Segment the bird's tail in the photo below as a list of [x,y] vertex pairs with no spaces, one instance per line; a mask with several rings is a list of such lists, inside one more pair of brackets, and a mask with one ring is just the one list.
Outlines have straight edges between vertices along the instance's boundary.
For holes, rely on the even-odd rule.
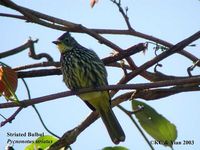
[[118,143],[125,140],[125,136],[124,132],[117,119],[114,113],[110,107],[107,108],[109,109],[100,109],[99,112],[102,119],[112,140],[114,144],[120,144]]

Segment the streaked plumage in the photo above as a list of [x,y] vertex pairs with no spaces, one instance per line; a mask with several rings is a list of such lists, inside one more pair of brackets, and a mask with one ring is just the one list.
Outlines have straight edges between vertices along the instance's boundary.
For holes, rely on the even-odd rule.
[[[105,67],[103,63],[94,51],[88,49],[82,46],[67,32],[66,32],[55,41],[54,42],[58,47],[61,53],[61,67],[63,75],[63,80],[70,90],[77,90],[82,88],[91,87],[96,87],[109,84],[107,82],[107,73]],[[92,110],[97,110],[99,113],[106,127],[113,142],[117,144],[121,141],[125,141],[125,135],[111,108],[109,92],[107,91],[94,91],[96,92],[91,92],[78,95]]]

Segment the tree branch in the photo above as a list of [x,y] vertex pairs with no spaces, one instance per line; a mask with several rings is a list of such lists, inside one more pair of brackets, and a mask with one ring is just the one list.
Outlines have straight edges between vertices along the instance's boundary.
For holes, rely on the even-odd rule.
[[17,67],[13,68],[12,69],[16,71],[22,70],[35,68],[42,67],[52,67],[50,66],[56,67],[60,67],[60,62],[54,62],[56,61],[52,62],[43,62],[31,64]]
[[23,71],[21,71],[17,72],[18,78],[25,78],[40,77],[45,76],[56,75],[60,75],[62,74],[60,69],[40,69],[38,70]]
[[13,122],[11,121],[14,120],[17,115],[23,108],[21,107],[19,107],[15,112],[14,114],[9,117],[9,118],[4,121],[1,122],[0,127],[3,127],[6,123],[10,122],[9,123]]
[[81,132],[82,132],[94,122],[99,118],[99,116],[97,112],[95,112],[97,111],[93,112],[79,125],[71,130],[70,130],[63,134],[63,135],[56,143],[52,144],[48,150],[56,150],[70,145],[76,141],[76,139]]
[[[20,6],[21,7],[27,11],[34,14],[38,17],[49,21],[53,23],[51,24],[45,25],[43,26],[55,29],[64,31],[68,31],[82,33],[88,33],[80,27],[82,26],[71,22],[60,19],[50,16],[34,11],[24,7]],[[117,34],[130,35],[138,37],[152,41],[158,43],[167,47],[172,47],[173,45],[173,44],[150,35],[145,34],[134,30],[125,30],[107,29],[96,29],[88,28],[86,29],[92,31],[92,33],[101,34]],[[179,53],[182,55],[195,62],[199,59],[190,53],[184,50],[181,51],[177,53]],[[10,14],[6,14],[0,13],[0,16],[17,18],[27,20],[27,18],[23,16],[21,16]],[[101,42],[110,47],[114,49],[117,48],[111,44],[107,44],[111,42]],[[10,7],[8,6],[7,6],[3,3],[0,4],[7,7]],[[60,24],[65,26],[59,26],[55,24]],[[42,25],[40,22],[34,22]],[[199,66],[200,66],[200,62],[196,65]],[[89,35],[91,35],[90,33]],[[95,36],[94,38],[96,38]]]
[[148,61],[139,67],[135,71],[130,73],[125,77],[123,82],[128,81],[129,81],[136,76],[145,70],[146,70],[162,60],[170,56],[171,55],[180,51],[185,47],[194,41],[200,38],[200,31],[197,32],[191,36],[178,43],[172,47],[170,49],[165,51],[151,60],[149,61]]
[[29,39],[26,43],[20,46],[10,50],[0,53],[0,59],[3,58],[13,55],[18,54],[16,53],[22,52],[22,51],[27,49],[31,47],[31,45],[38,42],[38,40],[30,42],[30,41]]
[[29,51],[29,57],[33,58],[34,59],[39,60],[43,58],[46,58],[48,60],[46,61],[53,62],[53,58],[48,54],[47,53],[43,53],[37,54],[35,52],[34,43],[31,39],[29,40],[28,41],[30,46]]
[[[118,1],[120,2],[118,2],[115,0],[111,0],[111,3],[112,1],[115,5],[116,3],[117,8],[118,6],[119,11],[122,15],[126,23],[129,30],[133,30],[134,31],[129,21],[129,19],[127,15],[124,11],[122,7],[121,6],[121,0]],[[128,12],[128,7],[127,10]]]
[[134,99],[139,98],[146,100],[155,100],[170,96],[176,94],[184,92],[199,91],[200,91],[200,87],[199,87],[195,85],[192,86],[180,87],[175,86],[171,88],[163,89],[147,89],[139,90],[132,94],[132,98]]
[[81,89],[78,91],[67,91],[58,93],[36,98],[34,98],[30,100],[26,100],[20,101],[20,103],[19,104],[14,102],[4,103],[0,104],[0,108],[4,108],[19,107],[27,107],[31,105],[40,103],[53,100],[55,99],[73,95],[78,95],[83,93],[95,91],[114,90],[126,90],[124,89],[138,90],[154,88],[170,86],[185,85],[199,85],[200,83],[200,76],[195,76],[197,77],[190,77],[183,79],[175,80],[161,81],[153,83],[148,83],[134,84],[130,84],[112,85],[104,86],[93,88],[87,88]]

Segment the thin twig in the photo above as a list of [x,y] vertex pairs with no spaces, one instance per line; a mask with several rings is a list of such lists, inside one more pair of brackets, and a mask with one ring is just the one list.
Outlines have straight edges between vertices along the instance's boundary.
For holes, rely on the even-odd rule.
[[200,87],[194,83],[195,84],[187,85],[188,84],[180,86],[180,85],[178,86],[176,86],[169,88],[162,89],[164,88],[158,89],[149,89],[139,90],[132,95],[133,98],[140,98],[144,100],[150,101],[151,100],[155,100],[170,96],[176,94],[180,93],[185,92],[200,91]]
[[152,150],[154,150],[153,146],[151,144],[146,136],[138,124],[133,117],[132,114],[128,113],[131,112],[125,109],[125,108],[120,105],[118,105],[118,108],[124,112],[131,120],[141,134],[145,140],[147,144],[148,144],[151,149]]
[[[125,82],[129,81],[134,78],[134,77],[138,75],[145,70],[146,70],[162,60],[168,57],[173,54],[178,52],[184,49],[184,47],[185,47],[194,41],[200,38],[200,31],[197,32],[188,38],[185,39],[175,45],[168,50],[162,53],[156,57],[149,61],[145,63],[139,67],[135,71],[128,74],[124,80],[123,78],[123,82]],[[121,80],[120,82],[122,82]]]
[[24,107],[20,107],[15,111],[16,112],[4,121],[1,122],[0,127],[3,127],[5,124],[10,123],[14,120],[17,115],[23,108]]
[[39,60],[43,58],[46,58],[48,60],[46,61],[53,62],[53,59],[49,54],[45,53],[36,54],[33,41],[30,39],[28,41],[30,46],[29,49],[29,57],[33,58],[34,59]]
[[42,67],[49,67],[53,66],[56,67],[60,67],[60,62],[39,62],[41,63],[37,63],[26,65],[13,68],[12,69],[16,71],[22,70],[35,68]]
[[41,69],[37,70],[23,71],[17,72],[18,78],[25,78],[40,77],[44,76],[57,75],[61,75],[61,70],[59,69]]
[[[4,52],[0,53],[0,59],[3,58],[13,55],[18,54],[16,53],[22,52],[22,51],[27,49],[30,48],[30,42],[29,39],[26,43],[20,46],[10,50],[8,50]],[[32,44],[37,43],[37,41],[33,41],[31,42]]]
[[[121,1],[119,0],[119,2],[118,2],[115,0],[111,0],[111,3],[112,1],[115,5],[116,3],[117,8],[118,6],[119,11],[122,15],[127,25],[128,29],[134,31],[129,21],[129,16],[128,18],[127,13],[126,14],[121,6]],[[128,7],[127,6],[126,12],[128,11]]]

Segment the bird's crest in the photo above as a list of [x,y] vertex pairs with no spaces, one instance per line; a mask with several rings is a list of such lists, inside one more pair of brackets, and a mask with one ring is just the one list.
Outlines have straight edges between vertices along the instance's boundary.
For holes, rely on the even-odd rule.
[[71,35],[68,31],[66,32],[57,39],[60,41],[62,41],[66,38],[71,38]]

